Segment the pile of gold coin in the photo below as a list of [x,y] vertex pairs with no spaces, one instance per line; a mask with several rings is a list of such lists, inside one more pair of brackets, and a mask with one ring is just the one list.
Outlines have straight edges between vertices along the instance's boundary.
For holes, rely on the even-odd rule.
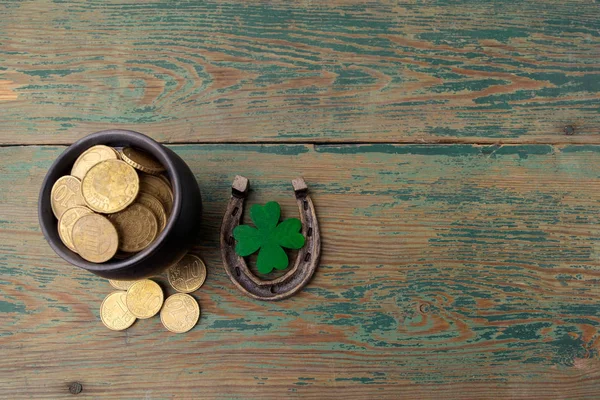
[[202,286],[206,278],[206,266],[200,258],[191,254],[187,254],[180,261],[169,268],[167,272],[168,281],[173,289],[178,292],[164,299],[164,294],[160,285],[153,280],[147,279],[136,281],[123,281],[109,280],[110,285],[119,290],[111,293],[105,298],[100,307],[100,316],[104,325],[112,330],[123,330],[131,326],[138,319],[147,319],[159,313],[162,324],[168,330],[175,333],[184,333],[192,329],[196,324],[200,316],[200,310],[197,300],[189,294]]
[[99,263],[105,262],[115,257],[121,259],[126,258],[144,249],[151,244],[165,227],[173,206],[173,194],[170,181],[163,173],[165,169],[154,157],[138,149],[128,147],[118,150],[101,144],[90,148],[79,156],[72,167],[71,174],[61,177],[54,183],[51,193],[51,207],[58,221],[59,235],[65,246],[90,262]]

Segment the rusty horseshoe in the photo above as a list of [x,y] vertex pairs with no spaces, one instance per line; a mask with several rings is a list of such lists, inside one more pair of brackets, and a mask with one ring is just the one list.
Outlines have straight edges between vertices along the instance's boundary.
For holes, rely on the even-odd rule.
[[249,269],[243,257],[236,254],[235,249],[235,240],[233,236],[233,230],[240,224],[245,200],[248,194],[249,182],[247,178],[237,175],[232,185],[232,195],[222,222],[220,240],[222,261],[226,272],[231,280],[240,291],[253,298],[268,301],[273,301],[285,299],[297,293],[309,282],[317,267],[320,259],[321,243],[319,227],[313,203],[308,193],[308,188],[303,178],[294,179],[292,183],[300,214],[300,218],[302,225],[302,233],[306,239],[305,245],[299,250],[293,267],[281,277],[270,280],[263,280],[254,275]]

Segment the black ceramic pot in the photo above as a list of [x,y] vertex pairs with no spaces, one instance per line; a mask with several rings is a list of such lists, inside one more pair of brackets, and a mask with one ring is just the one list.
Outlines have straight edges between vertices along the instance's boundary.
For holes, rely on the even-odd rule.
[[[146,136],[138,132],[123,130],[107,130],[88,135],[67,148],[55,161],[49,169],[41,188],[38,207],[39,221],[43,234],[54,251],[65,260],[76,266],[87,270],[105,278],[124,280],[133,280],[151,276],[160,272],[180,259],[193,246],[200,226],[202,207],[200,190],[193,174],[184,161],[172,151]],[[116,147],[129,146],[140,148],[151,154],[162,163],[171,182],[174,195],[174,201],[171,215],[165,228],[147,248],[131,257],[123,260],[113,260],[99,264],[88,262],[67,248],[62,242],[58,234],[57,221],[52,211],[50,195],[54,182],[63,175],[69,175],[73,164],[79,155],[89,148],[99,144]]]

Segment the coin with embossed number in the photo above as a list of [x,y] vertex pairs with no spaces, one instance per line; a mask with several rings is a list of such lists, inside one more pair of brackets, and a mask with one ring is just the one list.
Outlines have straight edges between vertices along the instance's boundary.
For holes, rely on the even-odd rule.
[[72,230],[72,238],[75,249],[83,258],[91,262],[100,263],[107,261],[114,256],[118,248],[119,240],[117,231],[111,222],[104,216],[97,214],[84,215],[76,221]]
[[102,213],[114,213],[123,210],[135,200],[139,190],[139,179],[135,170],[131,166],[120,160],[106,160],[95,165],[87,172],[82,181],[82,193],[86,203],[92,210]]
[[142,250],[148,246],[155,238],[158,232],[158,226],[157,219],[149,208],[139,203],[135,203],[124,210],[109,216],[110,221],[115,225],[120,239],[119,250],[125,252],[137,252]]
[[173,193],[169,185],[164,181],[162,179],[155,176],[146,174],[142,174],[140,177],[140,192],[148,193],[154,196],[160,200],[164,207],[167,217],[170,215],[173,205]]
[[165,302],[160,314],[161,321],[165,328],[174,333],[183,333],[192,329],[197,322],[200,316],[200,309],[196,300],[190,295],[181,293],[177,293],[170,296],[165,300]]
[[163,303],[164,297],[162,290],[158,284],[151,280],[146,279],[135,282],[127,291],[126,300],[127,307],[135,317],[142,319],[150,318],[159,312]]
[[122,149],[121,155],[122,159],[130,165],[139,170],[147,173],[154,174],[158,174],[165,170],[164,166],[150,154],[138,149],[135,149],[130,147],[126,147]]
[[76,252],[77,251],[74,246],[72,238],[72,231],[73,227],[78,220],[83,216],[93,214],[93,211],[86,207],[82,206],[78,206],[67,209],[60,218],[58,224],[58,228],[59,236],[63,243],[71,250]]
[[67,209],[77,206],[85,206],[85,201],[81,192],[81,181],[77,178],[70,175],[59,178],[53,185],[51,192],[51,207],[56,218],[59,219]]
[[123,290],[125,291],[129,289],[136,281],[135,281],[113,280],[109,279],[109,284],[116,289]]
[[71,174],[81,180],[91,168],[102,161],[112,159],[118,159],[118,153],[110,147],[103,145],[96,145],[83,152],[77,159],[72,167]]
[[116,291],[109,294],[103,301],[100,308],[100,312],[101,320],[105,326],[112,330],[123,330],[131,326],[135,322],[136,318],[128,309],[125,301],[126,297],[126,292],[120,291]]
[[164,207],[160,201],[154,196],[145,192],[140,192],[136,200],[136,203],[142,204],[150,209],[156,218],[158,223],[158,233],[162,232],[166,225],[167,218],[166,213]]
[[202,286],[206,278],[206,266],[200,258],[191,254],[186,254],[180,261],[168,268],[168,280],[172,287],[179,292],[184,293],[190,293],[196,290]]

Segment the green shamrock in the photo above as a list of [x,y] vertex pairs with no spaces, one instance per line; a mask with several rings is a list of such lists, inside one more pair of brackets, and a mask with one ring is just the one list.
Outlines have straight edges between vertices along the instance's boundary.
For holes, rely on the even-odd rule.
[[296,218],[287,219],[278,224],[280,217],[280,205],[276,202],[268,202],[263,206],[256,204],[251,207],[250,216],[256,227],[245,225],[239,225],[234,229],[233,234],[237,242],[235,250],[238,255],[243,257],[251,255],[260,249],[257,261],[257,268],[260,273],[266,274],[275,269],[282,270],[288,268],[288,257],[282,247],[293,249],[301,249],[305,243],[305,237],[299,232],[302,226],[301,221]]

